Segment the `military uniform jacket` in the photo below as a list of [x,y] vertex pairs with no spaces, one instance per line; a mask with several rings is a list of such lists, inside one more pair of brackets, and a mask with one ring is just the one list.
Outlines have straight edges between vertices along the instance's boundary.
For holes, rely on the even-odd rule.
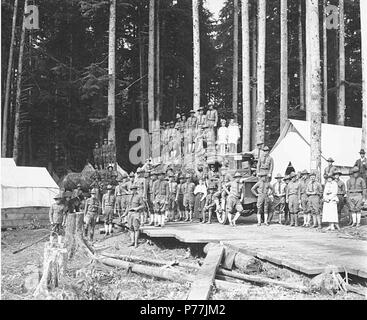
[[103,144],[101,148],[102,150],[102,155],[104,158],[108,157],[109,149],[109,145],[107,144]]
[[175,195],[177,194],[177,190],[178,186],[176,182],[168,182],[168,186],[169,194],[171,195]]
[[93,155],[95,160],[98,159],[98,160],[102,158],[102,149],[98,147],[99,148],[94,148],[93,151]]
[[115,196],[112,194],[110,195],[107,193],[103,195],[102,200],[102,208],[103,212],[107,207],[113,208],[115,204]]
[[338,195],[340,196],[344,196],[346,193],[346,187],[345,183],[341,180],[335,180],[338,186]]
[[358,167],[360,175],[365,178],[367,177],[367,158],[362,159],[358,159],[355,164],[355,167]]
[[271,156],[267,155],[268,156],[261,155],[258,162],[257,167],[257,173],[266,171],[265,172],[271,175],[273,171],[274,163],[273,159]]
[[363,178],[359,177],[356,178],[352,177],[347,181],[347,190],[348,194],[358,193],[363,194],[366,196],[366,184]]
[[321,184],[317,181],[313,181],[309,180],[306,186],[306,193],[308,196],[317,195],[321,196],[323,193],[323,189]]
[[206,119],[209,124],[211,123],[215,126],[217,126],[218,120],[218,114],[217,110],[213,109],[214,110],[208,110],[206,114]]
[[273,184],[273,188],[274,196],[279,197],[284,197],[286,194],[286,184],[283,182],[276,182]]
[[297,195],[298,197],[299,193],[299,188],[300,190],[299,182],[297,181],[295,182],[291,181],[288,183],[287,190],[287,197],[291,195]]
[[128,204],[128,208],[129,210],[135,208],[143,207],[144,205],[143,199],[142,198],[139,194],[135,193],[130,196]]
[[197,122],[197,118],[194,116],[190,116],[187,120],[187,127],[191,129],[195,129],[196,127]]
[[334,175],[334,173],[335,173],[337,169],[336,167],[332,165],[333,166],[327,166],[324,171],[324,178],[326,179],[328,175]]
[[195,188],[195,184],[192,182],[185,182],[183,185],[183,193],[185,194],[189,194],[193,195],[194,193]]
[[232,181],[224,185],[227,187],[225,188],[230,188],[229,196],[233,197],[237,199],[239,199],[241,196],[241,194],[243,186],[240,182]]
[[49,212],[49,218],[51,223],[56,223],[61,224],[63,221],[64,214],[65,210],[65,206],[62,204],[57,204],[55,203],[51,205]]
[[84,211],[87,215],[91,215],[94,216],[98,214],[99,210],[99,208],[100,204],[98,199],[97,198],[93,198],[91,197],[86,200]]
[[156,180],[153,185],[153,194],[154,198],[157,196],[168,196],[169,192],[168,186],[168,182],[164,180]]
[[299,185],[300,191],[299,189],[300,195],[305,195],[306,193],[306,189],[308,182],[308,180],[305,180],[301,179],[299,183]]
[[199,115],[197,118],[197,128],[202,128],[206,123],[206,116],[204,115]]
[[273,190],[271,185],[269,182],[259,181],[252,187],[251,191],[255,196],[256,194],[259,196],[265,195],[266,196],[271,194]]
[[177,190],[176,197],[183,196],[184,192],[184,184],[186,183],[181,183],[183,184],[178,184],[177,186]]

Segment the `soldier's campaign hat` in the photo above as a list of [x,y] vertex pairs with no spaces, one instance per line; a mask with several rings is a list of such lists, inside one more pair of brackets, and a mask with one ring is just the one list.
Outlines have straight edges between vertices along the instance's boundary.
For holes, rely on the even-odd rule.
[[134,173],[132,172],[128,175],[131,177],[135,177]]
[[334,173],[334,175],[338,175],[336,174],[341,175],[342,175],[342,174],[341,170],[337,169]]
[[210,184],[208,187],[208,190],[212,190],[216,189],[215,185],[214,184]]
[[278,175],[274,178],[277,179],[283,179],[284,177],[280,174],[276,174]]
[[130,190],[137,189],[138,189],[138,186],[135,184],[134,184],[130,186]]
[[290,179],[289,175],[286,175],[283,180],[285,181],[290,180]]
[[181,177],[180,175],[178,179],[180,180],[184,180],[185,178],[185,176],[181,175]]
[[301,173],[301,175],[309,175],[309,172],[307,170],[303,170]]
[[113,189],[112,185],[108,185],[107,188],[107,190],[113,190]]
[[317,176],[317,171],[315,170],[311,170],[310,175],[311,176]]
[[195,113],[195,110],[191,110],[190,113]]
[[181,115],[180,114],[176,114],[176,119],[182,118],[181,117]]
[[263,149],[263,151],[270,151],[270,148],[268,146],[264,146]]
[[242,175],[238,172],[236,172],[234,176],[234,178],[242,177]]
[[327,162],[335,162],[333,158],[329,157],[327,160]]
[[58,193],[58,194],[54,196],[54,199],[62,199],[63,197],[62,193]]
[[90,194],[97,194],[97,191],[94,189],[93,188],[90,192]]
[[364,149],[361,149],[360,152],[360,154],[365,154],[366,153]]
[[328,176],[327,174],[327,178],[330,178],[334,180],[335,178],[333,174],[329,174]]
[[257,174],[259,175],[257,176],[262,177],[267,175],[267,174],[263,172],[261,172]]
[[295,177],[298,175],[294,172],[291,172],[289,176],[291,178]]

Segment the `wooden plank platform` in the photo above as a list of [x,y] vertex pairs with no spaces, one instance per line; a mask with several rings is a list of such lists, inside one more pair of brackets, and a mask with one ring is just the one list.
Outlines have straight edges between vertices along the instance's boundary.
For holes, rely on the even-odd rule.
[[217,245],[210,248],[208,253],[205,259],[203,264],[197,273],[191,287],[187,300],[208,300],[210,295],[211,290],[214,282],[216,273],[219,266],[221,262],[224,252],[224,247],[220,245]]
[[341,272],[347,272],[367,279],[367,241],[340,237],[337,232],[329,232],[299,227],[297,228],[275,224],[268,227],[264,226],[258,227],[252,223],[240,224],[235,228],[228,225],[222,225],[215,223],[210,225],[197,223],[169,223],[163,228],[143,227],[142,232],[153,238],[171,237],[185,243],[220,243],[236,251],[242,252],[292,269],[310,275],[321,274],[328,266],[333,265]]

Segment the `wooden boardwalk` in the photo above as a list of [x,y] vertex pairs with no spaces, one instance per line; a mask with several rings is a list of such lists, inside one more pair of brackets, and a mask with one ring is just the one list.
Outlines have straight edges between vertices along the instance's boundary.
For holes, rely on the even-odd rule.
[[142,232],[153,238],[171,237],[185,243],[220,243],[236,251],[242,252],[292,269],[310,275],[315,275],[323,272],[327,266],[334,266],[341,272],[347,272],[367,279],[367,241],[344,237],[336,232],[328,232],[300,227],[296,228],[274,224],[268,227],[264,226],[258,227],[254,224],[241,224],[234,228],[228,225],[224,226],[216,223],[210,225],[197,223],[169,223],[163,228],[143,227]]

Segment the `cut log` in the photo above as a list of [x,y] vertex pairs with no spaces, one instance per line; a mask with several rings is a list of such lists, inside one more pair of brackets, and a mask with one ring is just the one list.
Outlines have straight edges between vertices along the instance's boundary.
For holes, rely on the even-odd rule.
[[63,275],[66,267],[67,257],[67,249],[62,246],[48,242],[45,246],[44,250],[44,254],[43,269],[42,277],[34,293],[34,296],[47,295],[48,291],[57,288],[62,280]]
[[224,257],[223,255],[222,263],[222,267],[226,269],[231,270],[233,266],[235,257],[236,257],[237,253],[236,251],[226,248],[225,247]]
[[179,272],[166,269],[137,264],[119,260],[105,257],[100,257],[102,258],[97,258],[98,261],[108,266],[113,267],[129,270],[134,273],[137,273],[153,277],[185,284],[185,283],[194,281],[191,275]]
[[67,216],[66,220],[65,235],[65,246],[68,252],[68,259],[70,259],[74,256],[76,248],[76,241],[75,237],[76,229],[76,214],[74,213],[69,213]]
[[251,272],[261,272],[263,269],[263,263],[258,259],[252,256],[241,253],[237,253],[234,258],[234,266],[242,272],[246,273]]
[[219,245],[215,245],[210,248],[202,266],[199,270],[191,287],[187,300],[207,300],[210,294],[217,270],[222,260],[224,252],[224,247]]
[[247,275],[231,271],[228,271],[224,269],[220,268],[217,273],[219,275],[223,275],[234,278],[250,282],[263,284],[266,285],[272,285],[281,286],[290,289],[302,292],[307,292],[309,291],[307,287],[302,285],[293,284],[268,278],[263,277],[259,276]]
[[196,270],[200,268],[200,266],[179,261],[175,260],[176,261],[169,261],[154,259],[152,259],[135,256],[120,255],[106,252],[102,252],[101,255],[106,257],[118,259],[131,262],[136,262],[138,261],[150,264],[162,266],[166,265],[169,266],[179,266],[194,269]]
[[215,279],[214,283],[216,288],[220,290],[225,290],[232,291],[234,290],[241,291],[241,293],[245,293],[246,294],[249,288],[249,287],[243,284],[234,282],[230,282],[217,279]]

